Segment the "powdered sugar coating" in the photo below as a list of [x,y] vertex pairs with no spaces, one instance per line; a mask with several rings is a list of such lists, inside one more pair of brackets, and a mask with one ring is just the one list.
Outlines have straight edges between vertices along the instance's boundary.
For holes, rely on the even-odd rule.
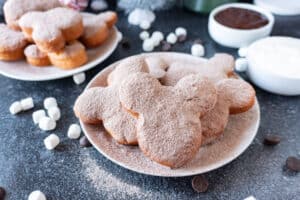
[[7,0],[3,7],[4,11],[5,19],[8,25],[11,27],[17,28],[19,26],[18,23],[19,18],[26,13],[32,11],[45,11],[53,8],[60,7],[61,5],[58,0]]
[[216,54],[216,55],[209,59],[210,60],[204,59],[200,59],[196,62],[191,62],[187,64],[185,63],[179,62],[175,62],[170,65],[167,71],[165,76],[162,79],[162,83],[165,85],[173,86],[174,85],[182,78],[188,75],[193,74],[199,73],[210,78],[212,81],[216,82],[222,79],[226,78],[230,75],[233,74],[234,66],[234,60],[232,56],[227,54]]
[[180,167],[193,158],[200,148],[202,135],[201,134],[201,127],[200,116],[212,109],[216,101],[216,91],[213,83],[201,76],[193,75],[188,76],[179,81],[176,87],[162,86],[157,79],[146,73],[137,73],[130,76],[121,83],[120,90],[120,99],[124,107],[132,112],[138,114],[137,131],[137,135],[139,146],[145,155],[151,159],[161,164],[174,168]]
[[47,54],[39,50],[37,46],[33,44],[28,46],[27,46],[24,51],[24,53],[26,57],[39,58],[46,58],[47,56]]
[[[120,143],[125,144],[137,144],[136,133],[136,121],[122,106],[119,99],[119,85],[122,80],[127,77],[128,74],[136,72],[147,72],[148,70],[143,58],[132,57],[127,59],[126,59],[117,66],[115,70],[116,74],[119,72],[124,72],[123,76],[111,85],[104,87],[96,87],[86,90],[83,94],[79,96],[75,103],[74,109],[76,116],[86,123],[99,123],[101,119],[105,128],[112,136],[115,139]],[[129,63],[137,63],[133,66],[127,64]]]
[[22,28],[33,28],[32,37],[34,41],[49,41],[57,39],[55,38],[63,37],[62,31],[68,29],[81,23],[82,25],[82,19],[81,14],[73,10],[66,8],[55,8],[45,12],[41,12],[35,11],[27,13],[20,18],[19,23]]
[[0,23],[0,49],[2,52],[7,51],[11,51],[25,47],[27,43],[25,38],[22,32],[16,31],[9,28],[4,24],[2,23]]

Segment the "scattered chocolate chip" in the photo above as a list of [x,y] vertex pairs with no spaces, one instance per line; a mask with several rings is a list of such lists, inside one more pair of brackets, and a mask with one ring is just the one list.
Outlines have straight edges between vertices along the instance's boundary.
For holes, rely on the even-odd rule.
[[171,48],[171,44],[167,43],[169,42],[163,41],[161,43],[162,45],[162,49],[161,47],[162,51],[169,51]]
[[89,141],[86,136],[82,136],[79,141],[80,145],[80,147],[91,147],[92,145]]
[[264,139],[264,144],[267,145],[276,145],[280,143],[281,139],[279,136],[275,135],[273,135],[269,134],[265,136]]
[[207,191],[209,184],[207,179],[202,175],[198,175],[198,176],[193,177],[192,182],[192,186],[195,191],[199,193],[202,193]]
[[288,169],[292,171],[299,172],[300,170],[300,159],[299,159],[295,157],[291,156],[292,157],[288,157],[286,161],[286,165]]
[[203,41],[200,39],[196,39],[195,41],[194,39],[194,44],[203,44]]
[[130,42],[129,39],[125,38],[123,38],[120,43],[122,47],[122,48],[127,49],[129,49],[131,45],[130,46]]
[[178,42],[184,42],[187,38],[188,37],[184,34],[180,35],[178,37]]
[[4,200],[6,195],[6,192],[4,188],[2,187],[0,187],[0,200]]

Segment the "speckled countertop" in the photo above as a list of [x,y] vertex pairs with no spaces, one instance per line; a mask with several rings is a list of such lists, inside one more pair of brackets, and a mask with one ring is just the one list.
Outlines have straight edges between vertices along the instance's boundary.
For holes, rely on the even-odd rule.
[[[73,102],[82,91],[89,80],[104,67],[117,60],[141,52],[141,42],[138,37],[140,29],[129,25],[124,15],[120,13],[119,29],[130,39],[131,49],[125,49],[120,47],[102,64],[87,72],[87,80],[84,85],[76,86],[71,78],[54,81],[40,82],[26,82],[13,80],[0,75],[0,183],[7,191],[7,199],[17,200],[26,199],[31,191],[39,189],[45,193],[48,200],[139,199],[222,199],[226,200],[231,199],[241,200],[251,195],[260,200],[270,199],[275,200],[295,200],[300,198],[300,175],[286,170],[284,166],[286,158],[291,155],[300,157],[300,97],[283,97],[264,92],[257,88],[257,95],[261,108],[261,125],[256,138],[251,146],[238,158],[229,164],[215,171],[205,174],[210,183],[208,191],[202,194],[195,193],[191,186],[191,177],[179,178],[164,178],[142,175],[119,167],[104,157],[93,148],[80,148],[77,140],[69,140],[66,135],[69,124],[77,121],[72,111]],[[236,51],[219,46],[210,39],[207,32],[207,17],[180,10],[175,10],[157,14],[157,19],[153,26],[153,30],[160,30],[166,33],[173,31],[178,25],[188,28],[188,41],[184,44],[177,44],[172,50],[189,53],[192,41],[197,38],[204,40],[208,58],[216,52],[226,52],[236,55]],[[42,108],[42,102],[45,97],[52,96],[56,97],[62,110],[62,120],[59,121],[57,129],[53,132],[60,136],[62,141],[57,150],[53,151],[46,151],[42,140],[49,134],[39,130],[33,123],[31,117],[31,111],[25,112],[15,116],[9,114],[9,107],[12,102],[28,96],[33,97],[36,104],[35,109]],[[296,17],[276,17],[277,20],[273,34],[300,37],[300,16]],[[267,147],[262,144],[263,136],[268,133],[279,134],[282,138],[281,143],[274,147]]]

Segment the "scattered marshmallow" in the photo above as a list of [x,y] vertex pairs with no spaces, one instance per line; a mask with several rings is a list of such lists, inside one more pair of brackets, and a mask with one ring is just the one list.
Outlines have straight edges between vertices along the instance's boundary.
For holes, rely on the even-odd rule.
[[164,39],[164,36],[162,32],[158,31],[155,31],[153,32],[151,37],[154,38],[155,38],[161,41]]
[[46,197],[44,193],[38,190],[31,192],[29,196],[28,195],[28,200],[46,200]]
[[150,11],[151,10],[136,8],[129,14],[128,18],[128,22],[133,25],[139,25],[144,21],[148,21],[151,25],[154,20],[155,20],[155,16],[154,12]]
[[236,59],[235,63],[235,67],[236,71],[241,72],[245,72],[247,69],[248,64],[247,59],[243,58],[239,58],[237,59]]
[[48,116],[52,119],[56,121],[58,121],[60,119],[61,115],[60,109],[57,107],[50,107],[48,110]]
[[150,37],[149,32],[145,31],[142,31],[139,36],[141,40],[144,40],[149,38]]
[[55,134],[52,134],[50,135],[44,139],[44,143],[45,147],[49,150],[53,150],[60,142],[60,141],[59,137]]
[[13,102],[10,107],[9,109],[10,113],[14,115],[22,111],[22,106],[20,102],[18,101],[14,102]]
[[175,33],[177,36],[184,35],[186,36],[187,34],[187,30],[186,29],[182,27],[178,27],[177,29],[176,27]]
[[169,33],[169,34],[166,39],[167,42],[171,44],[175,44],[177,41],[177,36],[173,33]]
[[70,125],[70,126],[68,130],[68,137],[71,139],[78,139],[80,137],[81,131],[81,127],[77,124],[74,124]]
[[151,38],[153,41],[155,47],[158,46],[159,46],[159,45],[164,38],[164,36],[161,32],[157,31],[155,31],[155,33],[154,31],[151,37]]
[[257,199],[253,196],[250,196],[244,199],[245,200],[255,200]]
[[150,28],[151,27],[151,23],[149,21],[143,20],[145,21],[141,21],[141,23],[139,25],[141,29],[146,30]]
[[34,103],[32,98],[31,97],[27,97],[29,98],[22,99],[20,102],[23,112],[24,111],[31,109],[34,107]]
[[99,11],[104,10],[108,8],[108,5],[106,1],[104,0],[96,0],[92,1],[92,2],[90,6],[91,6],[91,10],[92,9],[95,11]]
[[205,55],[205,50],[203,46],[204,45],[198,44],[193,44],[191,48],[191,54],[194,56],[201,57]]
[[246,57],[247,56],[248,48],[246,47],[241,47],[240,49],[239,47],[238,54],[240,57]]
[[81,73],[73,75],[73,81],[78,85],[84,82],[86,78],[86,76],[84,72]]
[[34,124],[39,124],[40,120],[44,117],[46,117],[46,115],[45,111],[41,109],[42,110],[38,110],[32,113],[32,117],[34,122]]
[[117,34],[118,42],[121,42],[123,38],[123,36],[122,32],[118,31]]
[[152,39],[148,38],[149,39],[145,39],[143,43],[143,50],[147,52],[153,51],[154,47],[154,41]]
[[39,127],[41,130],[48,131],[54,130],[56,127],[56,121],[54,120],[49,117],[42,117],[39,121]]
[[52,107],[57,107],[58,105],[57,104],[57,100],[53,97],[47,97],[49,98],[45,98],[44,101],[44,106],[46,110],[47,108],[47,110]]

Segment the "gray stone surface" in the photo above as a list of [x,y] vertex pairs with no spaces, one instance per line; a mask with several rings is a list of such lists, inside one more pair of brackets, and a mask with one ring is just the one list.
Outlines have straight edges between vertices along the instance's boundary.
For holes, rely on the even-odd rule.
[[[264,92],[257,88],[257,94],[261,107],[261,125],[255,141],[241,156],[229,164],[215,171],[205,174],[210,183],[209,190],[203,194],[198,194],[193,191],[190,181],[193,177],[177,178],[165,178],[146,176],[129,171],[112,163],[92,148],[84,149],[79,147],[79,141],[68,139],[66,135],[69,124],[77,121],[73,114],[72,109],[74,100],[82,91],[86,83],[79,86],[75,85],[71,78],[54,81],[40,82],[26,82],[14,80],[1,76],[0,77],[0,185],[7,189],[7,199],[17,200],[26,199],[31,191],[39,189],[44,192],[49,200],[138,199],[233,199],[240,200],[252,195],[261,200],[269,199],[276,200],[295,200],[300,198],[300,174],[291,173],[284,168],[285,159],[291,155],[300,157],[300,97],[283,97]],[[184,44],[176,44],[172,50],[189,53],[191,44],[194,39],[199,38],[204,39],[208,57],[217,52],[226,52],[235,54],[235,50],[222,47],[213,42],[209,37],[207,31],[207,17],[184,11],[175,10],[158,14],[157,19],[153,26],[153,30],[160,30],[166,33],[173,31],[177,26],[185,26],[188,30],[188,41]],[[49,133],[41,132],[33,123],[31,117],[32,110],[15,116],[10,115],[8,108],[12,102],[28,96],[33,97],[36,104],[35,109],[42,108],[42,102],[45,97],[52,96],[56,97],[62,110],[62,119],[58,123],[57,129],[52,132],[59,135],[63,140],[56,151],[47,151],[43,144],[43,140]],[[131,47],[128,51],[119,47],[110,58],[95,68],[87,72],[87,82],[103,68],[116,60],[141,52],[141,41],[137,38],[141,29],[129,25],[121,12],[118,27],[131,42]],[[300,37],[300,17],[278,17],[273,35],[288,35]],[[279,145],[274,147],[267,147],[262,144],[263,136],[268,133],[279,134],[283,139]]]

